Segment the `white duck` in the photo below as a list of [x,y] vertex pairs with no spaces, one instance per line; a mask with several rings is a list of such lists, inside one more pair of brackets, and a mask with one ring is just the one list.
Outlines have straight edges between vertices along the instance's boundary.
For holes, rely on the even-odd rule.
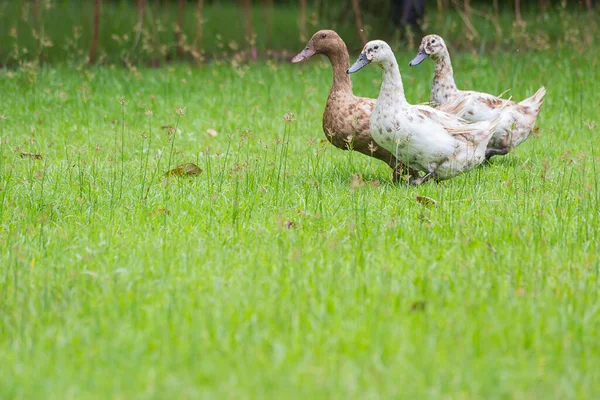
[[425,175],[412,181],[411,184],[420,184],[432,178],[439,180],[451,178],[475,167],[484,161],[486,147],[495,130],[498,119],[470,124],[455,115],[421,105],[410,105],[405,98],[402,80],[395,56],[388,44],[378,39],[366,44],[357,61],[348,69],[348,73],[356,72],[370,63],[378,64],[383,70],[383,80],[380,93],[370,118],[371,133],[374,140],[393,154],[408,167],[423,171]]
[[442,38],[437,35],[427,35],[422,40],[418,53],[408,65],[413,66],[420,64],[426,57],[431,57],[435,64],[435,70],[429,105],[460,116],[471,122],[489,120],[503,113],[503,117],[489,143],[486,153],[486,159],[496,155],[503,155],[526,140],[533,129],[546,93],[545,87],[541,87],[533,96],[519,103],[485,93],[457,89],[453,76],[453,71],[448,50]]

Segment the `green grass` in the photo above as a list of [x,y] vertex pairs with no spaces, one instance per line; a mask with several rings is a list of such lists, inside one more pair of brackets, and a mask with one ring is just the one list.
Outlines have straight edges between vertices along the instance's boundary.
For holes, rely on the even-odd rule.
[[[456,54],[453,60],[458,85],[498,94],[511,87],[514,99],[523,99],[543,84],[549,91],[539,119],[540,133],[509,155],[449,181],[412,188],[391,185],[391,173],[383,163],[322,143],[321,116],[332,76],[326,61],[299,65],[260,63],[241,67],[212,64],[197,70],[186,66],[139,70],[139,75],[120,68],[75,69],[64,67],[16,70],[0,74],[2,144],[0,155],[0,398],[331,398],[586,399],[600,396],[599,233],[598,54],[553,50],[535,53],[504,53],[482,58]],[[414,53],[397,53],[410,102],[427,101],[433,67],[429,62],[417,68],[405,67]],[[376,97],[381,76],[376,67],[352,76],[357,94]],[[199,177],[165,179],[163,172],[184,162],[195,162],[205,171]],[[417,195],[434,198],[438,205],[430,208],[415,201]],[[43,155],[41,160],[19,157],[21,152]],[[165,125],[179,128],[170,141]],[[287,112],[295,114],[295,121],[284,121]],[[182,118],[174,110],[187,107]]]

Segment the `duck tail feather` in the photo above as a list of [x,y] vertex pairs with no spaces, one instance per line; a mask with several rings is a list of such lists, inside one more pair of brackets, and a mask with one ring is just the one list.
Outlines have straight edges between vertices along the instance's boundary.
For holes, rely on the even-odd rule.
[[528,109],[532,110],[536,118],[544,101],[546,93],[546,89],[542,85],[534,95],[520,102],[519,105]]

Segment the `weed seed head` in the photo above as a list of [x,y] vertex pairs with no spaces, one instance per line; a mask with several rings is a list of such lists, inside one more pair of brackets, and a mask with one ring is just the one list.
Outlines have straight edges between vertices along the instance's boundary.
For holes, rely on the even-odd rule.
[[372,155],[376,150],[377,152],[378,148],[373,142],[372,140],[370,143],[369,141],[368,148]]
[[296,119],[296,117],[294,113],[290,111],[287,111],[283,118],[285,122],[289,123],[293,123]]

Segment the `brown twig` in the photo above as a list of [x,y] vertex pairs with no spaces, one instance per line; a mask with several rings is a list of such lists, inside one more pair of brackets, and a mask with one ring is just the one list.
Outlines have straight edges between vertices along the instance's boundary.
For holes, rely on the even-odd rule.
[[252,17],[251,0],[242,0],[242,5],[244,12],[245,19],[246,39],[250,47],[252,60],[257,58],[257,51],[255,43],[254,33],[252,21]]
[[177,54],[178,58],[182,58],[184,56],[183,24],[183,17],[185,4],[185,0],[178,0],[178,8],[176,28]]
[[306,27],[306,0],[299,0],[299,6],[300,10],[299,15],[299,22],[300,38],[300,42],[302,43],[306,42],[307,38]]
[[138,17],[138,21],[136,25],[136,37],[133,46],[134,51],[139,42],[141,35],[144,21],[145,5],[145,1],[147,0],[137,0]]
[[478,37],[479,35],[477,31],[471,23],[471,21],[469,17],[461,10],[460,6],[457,1],[458,0],[452,0],[452,2],[455,6],[457,12],[465,24],[465,25],[470,32],[473,36],[474,37]]
[[465,15],[469,22],[470,24],[472,19],[471,17],[471,13],[470,0],[464,0],[464,7]]
[[439,26],[443,26],[443,21],[444,15],[446,15],[444,7],[445,3],[443,0],[438,0],[436,1],[437,5],[437,25]]
[[194,47],[199,55],[201,52],[201,45],[203,30],[203,10],[204,0],[198,0],[197,6],[196,19],[196,33],[194,43]]
[[100,23],[101,4],[101,0],[95,0],[95,7],[93,25],[93,36],[89,54],[88,59],[88,63],[91,64],[95,62],[97,57],[97,52],[99,39]]
[[273,0],[262,0],[263,18],[264,22],[266,26],[265,37],[265,47],[269,47],[271,45],[272,39],[273,15]]
[[314,6],[314,10],[315,20],[317,23],[319,20],[319,18],[322,13],[323,0],[315,0]]
[[360,9],[359,0],[352,0],[352,5],[354,12],[356,20],[356,22],[359,34],[363,45],[367,44],[367,39],[366,35],[364,31],[364,27],[362,15]]
[[592,26],[594,22],[593,15],[593,7],[592,0],[585,0],[586,8],[587,8],[590,21],[590,23]]
[[477,16],[481,17],[490,21],[494,27],[496,32],[496,45],[499,46],[501,42],[502,36],[502,30],[500,22],[499,7],[498,0],[493,0],[493,4],[494,12],[492,16],[489,13],[481,11],[471,7],[471,13]]
[[523,22],[521,12],[521,5],[520,0],[514,0],[515,14],[515,18],[516,22],[520,24],[521,23]]
[[33,5],[32,9],[33,13],[33,24],[34,22],[33,28],[34,36],[36,40],[36,50],[39,57],[41,54],[41,41],[39,25],[39,0],[33,0]]

